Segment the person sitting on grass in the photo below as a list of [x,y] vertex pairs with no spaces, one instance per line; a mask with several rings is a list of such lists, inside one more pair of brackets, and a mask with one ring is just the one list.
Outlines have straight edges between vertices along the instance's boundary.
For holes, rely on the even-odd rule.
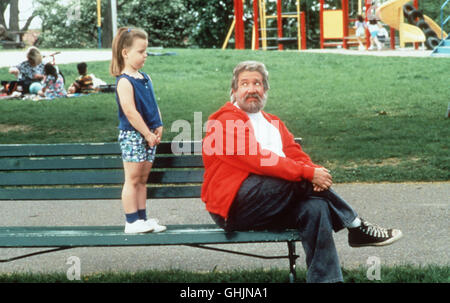
[[268,73],[263,63],[252,61],[246,61],[237,65],[233,72],[230,96],[231,100],[208,118],[206,133],[202,145],[202,155],[205,168],[201,198],[215,223],[226,231],[275,229],[293,228],[300,231],[308,269],[306,282],[342,282],[343,277],[332,232],[347,228],[349,232],[348,240],[350,247],[381,246],[391,244],[402,237],[402,231],[395,229],[385,229],[370,223],[358,216],[355,210],[331,188],[333,182],[331,172],[324,167],[313,162],[310,158],[295,141],[292,134],[278,117],[263,111],[269,90]]
[[66,97],[67,93],[64,87],[64,81],[62,75],[58,73],[55,67],[52,63],[47,63],[44,67],[45,78],[42,89],[38,93],[39,96],[44,97],[48,99],[52,99],[60,97]]
[[71,85],[68,89],[68,93],[71,94],[78,93],[85,94],[94,93],[95,91],[93,84],[93,80],[91,76],[87,74],[87,63],[83,62],[77,65],[78,72],[80,76]]
[[42,62],[42,56],[39,50],[35,47],[30,47],[26,55],[27,59],[18,65],[10,68],[9,72],[18,78],[17,81],[12,81],[9,86],[8,93],[9,94],[16,90],[18,86],[22,86],[22,91],[24,94],[28,94],[30,85],[34,82],[40,82],[44,77],[44,65]]

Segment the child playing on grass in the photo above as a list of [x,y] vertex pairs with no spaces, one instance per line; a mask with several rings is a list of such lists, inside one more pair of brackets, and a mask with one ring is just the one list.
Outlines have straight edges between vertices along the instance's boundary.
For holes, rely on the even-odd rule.
[[43,81],[43,85],[41,89],[38,93],[39,96],[44,97],[50,99],[61,97],[66,97],[67,93],[64,87],[64,81],[62,75],[58,73],[55,67],[52,63],[47,63],[44,67],[45,80]]
[[94,87],[93,86],[93,80],[91,76],[87,74],[87,64],[84,62],[82,62],[77,65],[78,72],[80,76],[71,85],[68,89],[69,94],[79,93],[84,94],[94,93],[95,91]]
[[125,175],[125,180],[122,191],[122,202],[126,218],[125,233],[161,232],[167,229],[164,225],[159,225],[156,219],[147,219],[146,212],[147,189],[146,184],[155,157],[156,147],[161,141],[163,126],[161,115],[155,97],[151,80],[148,75],[140,70],[144,65],[147,55],[148,36],[145,31],[138,28],[120,28],[113,41],[112,50],[112,59],[109,72],[116,77],[116,98],[119,114],[119,141],[121,149]]

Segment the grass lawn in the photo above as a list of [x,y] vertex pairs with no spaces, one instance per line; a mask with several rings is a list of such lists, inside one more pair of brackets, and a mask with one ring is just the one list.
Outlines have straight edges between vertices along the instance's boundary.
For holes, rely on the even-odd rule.
[[[254,270],[238,270],[219,272],[188,272],[180,270],[152,271],[143,271],[134,273],[124,272],[110,272],[81,275],[80,280],[75,280],[72,282],[96,283],[115,283],[119,282],[134,283],[187,283],[288,283],[288,271],[279,269],[263,270],[264,269]],[[424,266],[402,265],[401,266],[389,267],[383,266],[380,268],[379,275],[380,280],[368,280],[367,275],[368,269],[363,267],[349,270],[343,269],[344,282],[353,283],[367,283],[371,282],[378,283],[449,283],[450,271],[450,266],[442,266],[430,265]],[[29,274],[12,273],[10,274],[0,274],[0,282],[48,283],[61,282],[71,282],[67,277],[65,273],[41,274],[37,273]],[[306,282],[306,270],[302,269],[297,269],[297,283],[302,283]]]
[[[358,182],[441,181],[449,179],[450,164],[449,141],[449,119],[445,119],[450,93],[448,82],[448,60],[444,58],[419,58],[356,56],[286,52],[267,52],[175,49],[177,56],[148,57],[144,70],[151,75],[165,125],[164,140],[170,140],[179,137],[181,130],[172,126],[174,121],[185,120],[191,124],[193,140],[194,113],[201,114],[203,124],[208,116],[228,100],[232,69],[239,61],[251,59],[264,62],[270,73],[270,85],[269,98],[266,110],[279,116],[296,136],[304,138],[303,146],[316,162],[334,171],[334,182]],[[0,101],[0,144],[21,143],[110,142],[117,140],[117,108],[114,94],[98,94],[79,98],[37,102],[17,100]],[[88,62],[89,71],[110,84],[115,80],[108,74],[109,62]],[[77,77],[76,64],[59,65],[66,78],[66,87]],[[0,80],[12,79],[5,68],[0,68]]]

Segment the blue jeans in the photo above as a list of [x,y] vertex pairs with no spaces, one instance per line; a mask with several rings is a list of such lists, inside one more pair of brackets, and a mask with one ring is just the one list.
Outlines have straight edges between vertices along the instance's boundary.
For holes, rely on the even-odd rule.
[[308,268],[307,277],[307,282],[337,282],[344,281],[332,233],[340,230],[346,227],[358,216],[348,203],[340,197],[331,189],[321,192],[314,192],[312,184],[308,181],[294,182],[276,178],[251,174],[242,184],[230,209],[227,220],[211,212],[212,219],[222,228],[228,231],[240,230],[277,229],[294,228],[300,230],[302,237],[302,243],[306,256],[306,263]]

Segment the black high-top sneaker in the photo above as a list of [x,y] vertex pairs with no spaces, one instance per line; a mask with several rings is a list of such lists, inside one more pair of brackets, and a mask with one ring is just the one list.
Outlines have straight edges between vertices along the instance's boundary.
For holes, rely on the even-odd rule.
[[352,247],[377,246],[382,246],[391,244],[401,238],[402,234],[401,230],[395,229],[387,229],[379,227],[364,220],[360,217],[361,223],[360,227],[353,228],[348,228],[349,231],[348,238],[349,245]]

